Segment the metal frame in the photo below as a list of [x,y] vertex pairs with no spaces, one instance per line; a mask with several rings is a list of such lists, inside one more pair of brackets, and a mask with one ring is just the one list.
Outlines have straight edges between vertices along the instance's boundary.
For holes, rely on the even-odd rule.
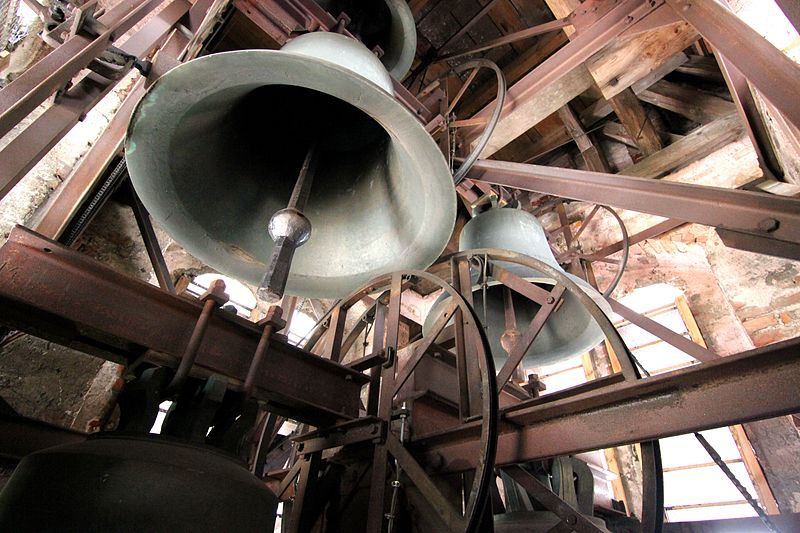
[[[370,384],[366,412],[386,422],[372,461],[373,497],[368,522],[373,529],[381,528],[386,475],[390,455],[436,506],[439,516],[452,526],[464,526],[420,465],[438,465],[437,475],[478,468],[481,447],[493,444],[486,438],[487,395],[474,388],[481,378],[475,348],[477,318],[471,310],[469,265],[464,254],[452,258],[453,295],[461,294],[454,329],[439,323],[433,336],[420,343],[410,367],[396,375],[401,293],[406,286],[400,274],[391,276],[387,303],[378,298],[373,311],[375,352],[346,366],[338,362],[363,329],[345,335],[346,312],[333,312],[325,360],[270,333],[256,375],[250,377],[253,396],[264,401],[270,410],[326,427],[352,423],[332,440],[319,433],[293,471],[283,479],[285,490],[298,478],[293,515],[302,516],[302,500],[313,488],[322,446],[363,443],[377,426],[359,419],[359,390]],[[700,365],[637,382],[629,360],[622,375],[605,377],[571,391],[521,401],[518,390],[505,384],[522,356],[511,357],[498,379],[503,421],[498,427],[497,463],[503,465],[685,433],[800,411],[796,388],[800,367],[797,339],[722,359],[612,301],[614,308],[630,320],[704,362]],[[185,349],[204,306],[105,269],[84,256],[23,229],[16,229],[0,254],[0,321],[108,359],[174,365]],[[764,169],[775,171],[752,101],[751,85],[794,125],[800,125],[800,111],[795,94],[800,84],[800,69],[715,0],[624,0],[594,16],[583,12],[569,19],[578,30],[574,39],[510,89],[508,109],[580,64],[613,39],[683,18],[715,47]],[[718,227],[727,241],[746,249],[800,259],[800,200],[766,194],[481,159],[467,176],[476,183],[500,185],[671,217],[656,228],[631,236],[631,243],[688,221]],[[118,81],[92,72],[69,88],[65,85],[159,4],[158,0],[129,0],[115,6],[92,26],[79,31],[0,93],[0,134],[5,134],[56,91],[57,101],[0,152],[0,197],[4,196]],[[452,358],[457,386],[457,415],[448,429],[412,436],[408,450],[388,429],[393,413],[392,402],[427,353]],[[252,356],[265,330],[236,317],[210,312],[191,372],[199,375],[224,374],[234,387],[246,380]],[[190,40],[173,29],[182,20],[191,32],[212,2],[201,0],[192,7],[184,0],[175,0],[119,48],[127,58],[123,73],[166,41],[154,70],[157,74],[183,58]],[[41,223],[51,237],[57,237],[87,191],[119,150],[126,119],[145,87],[140,81],[118,116]],[[318,29],[347,32],[346,27],[309,0],[234,0],[257,8],[247,15],[280,44],[296,33]],[[169,291],[169,280],[143,209],[136,214],[161,283]],[[398,99],[425,124],[435,124],[437,115],[395,81]],[[542,296],[499,269],[497,273],[511,290],[519,290],[535,299]],[[30,447],[58,440],[60,432],[34,432]],[[437,336],[449,331],[453,334],[455,354],[438,345]],[[530,327],[524,342],[532,341],[548,316],[546,311]],[[616,243],[592,255],[601,258],[620,249]],[[477,138],[481,127],[465,128],[467,142]],[[491,106],[474,117],[477,124],[491,113]],[[372,285],[353,297],[364,297],[378,288]],[[479,513],[475,494],[469,516]],[[561,293],[550,293],[556,306]],[[559,20],[546,30],[567,23]]]
[[473,166],[467,177],[472,180],[571,199],[591,202],[711,226],[746,235],[756,240],[764,252],[799,259],[797,246],[789,246],[800,244],[800,200],[765,193],[712,187],[604,173],[491,160],[479,160]]

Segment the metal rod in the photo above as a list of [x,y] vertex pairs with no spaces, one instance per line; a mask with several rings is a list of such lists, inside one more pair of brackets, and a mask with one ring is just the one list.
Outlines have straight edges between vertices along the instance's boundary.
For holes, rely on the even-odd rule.
[[[391,482],[392,489],[392,493],[389,513],[386,516],[388,522],[387,533],[393,533],[394,527],[394,523],[396,516],[396,511],[400,489],[402,485],[400,480],[402,473],[402,469],[397,459],[394,459],[395,471],[395,479]],[[399,439],[402,444],[405,440],[405,432],[408,415],[407,408],[407,403],[404,401],[401,406],[401,411],[399,416],[400,420],[400,432]]]
[[263,300],[269,302],[276,302],[282,298],[285,290],[295,250],[307,241],[312,231],[311,224],[302,212],[307,202],[313,180],[317,157],[317,145],[315,141],[308,149],[290,198],[287,207],[273,214],[269,223],[269,232],[275,243],[268,264],[268,268],[257,291],[258,296]]
[[175,294],[176,290],[170,272],[163,255],[148,212],[144,206],[129,181],[132,209],[149,258],[160,287],[166,291]]
[[268,312],[268,316],[259,323],[263,325],[262,333],[247,374],[243,386],[243,392],[244,400],[247,401],[252,395],[255,381],[263,359],[269,346],[271,335],[276,328],[280,330],[281,321],[285,325],[281,318],[282,312],[282,308],[278,306],[272,306]]
[[569,19],[565,18],[545,23],[522,30],[488,41],[488,42],[441,57],[438,61],[444,61],[451,60],[509,44],[515,42],[561,29],[572,24]]
[[214,311],[219,304],[217,300],[209,295],[221,292],[224,294],[225,285],[222,280],[214,280],[209,288],[203,307],[202,311],[196,323],[181,359],[177,370],[173,378],[167,388],[168,391],[177,392],[183,384],[188,376],[190,371],[194,364],[200,346],[208,328],[209,321]]
[[658,337],[664,341],[700,361],[705,362],[715,361],[719,356],[705,347],[677,333],[648,317],[636,312],[613,299],[607,298],[608,301],[613,311],[635,325]]
[[769,518],[764,510],[741,483],[718,453],[702,434],[696,432],[693,434],[715,463],[719,467],[754,510],[762,521],[767,529],[774,533],[780,533],[775,525]]

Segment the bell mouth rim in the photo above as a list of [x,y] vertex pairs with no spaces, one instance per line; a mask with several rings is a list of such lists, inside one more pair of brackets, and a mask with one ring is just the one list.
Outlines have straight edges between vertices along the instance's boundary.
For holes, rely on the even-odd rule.
[[[450,172],[443,155],[419,121],[392,95],[369,79],[341,65],[319,58],[281,50],[235,50],[201,57],[177,66],[156,81],[137,104],[128,127],[124,144],[126,159],[130,167],[136,167],[136,142],[145,141],[157,118],[147,118],[147,109],[156,100],[176,90],[180,76],[193,64],[221,72],[211,81],[192,88],[191,102],[184,101],[172,94],[167,103],[172,105],[164,113],[171,117],[180,117],[199,101],[219,92],[236,87],[261,87],[271,85],[302,87],[330,95],[360,110],[377,122],[390,138],[409,154],[415,170],[430,188],[423,192],[438,201],[429,204],[420,219],[427,221],[417,227],[417,235],[440,233],[436,246],[429,245],[420,253],[414,253],[414,239],[395,259],[390,270],[425,268],[437,260],[445,249],[452,233],[457,213],[457,199]],[[345,295],[355,288],[388,271],[385,266],[353,274],[327,276],[297,272],[289,278],[285,293],[305,297],[335,298]],[[216,251],[206,253],[186,247],[187,251],[206,264],[226,275],[248,281],[248,277],[220,270],[215,264]],[[158,122],[162,130],[160,134],[167,138],[177,128],[177,123],[167,124],[163,116]],[[338,84],[325,84],[322,80],[326,75],[337,75]],[[234,70],[242,66],[246,73],[238,71],[236,78],[224,75],[226,70]],[[170,233],[168,224],[151,211],[152,216]],[[193,233],[199,243],[204,237],[201,229],[194,229]],[[135,170],[131,169],[132,180],[136,186]],[[190,217],[181,208],[181,217]],[[215,241],[215,246],[222,246],[221,242]],[[230,65],[231,58],[235,59],[234,65]]]

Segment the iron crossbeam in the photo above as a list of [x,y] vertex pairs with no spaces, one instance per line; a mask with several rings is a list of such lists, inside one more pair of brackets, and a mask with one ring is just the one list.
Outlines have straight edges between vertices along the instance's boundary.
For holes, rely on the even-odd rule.
[[[94,72],[90,73],[61,94],[55,103],[37,118],[0,151],[0,199],[4,196],[96,105],[115,87],[120,79],[108,79]],[[88,39],[79,35],[71,39],[51,53],[0,92],[0,134],[7,132],[56,90],[62,87],[121,34],[109,31],[106,39],[97,38],[85,47],[75,50],[67,46],[75,39]],[[120,47],[124,52],[133,55],[146,55],[156,48],[166,37],[171,27],[187,13],[191,5],[184,0],[174,0]],[[159,4],[162,0],[150,0],[134,11],[136,21]],[[127,28],[132,14],[119,23],[121,30]],[[15,86],[21,80],[25,80],[24,84]],[[38,69],[44,62],[45,70]]]
[[[547,396],[502,410],[504,423],[500,426],[496,464],[501,465],[512,464],[700,431],[755,420],[775,417],[800,411],[800,397],[796,392],[796,384],[800,378],[800,338],[787,341],[635,382],[625,382],[580,394],[548,400]],[[441,466],[439,473],[462,471],[474,468],[479,444],[477,437],[479,422],[473,422],[453,429],[415,437],[413,444],[430,461]]]
[[[125,0],[114,7],[97,20],[106,28],[100,35],[93,37],[80,32],[69,39],[13,81],[0,92],[0,136],[5,134],[52,94],[66,84],[112,43],[121,36],[159,4],[162,0]],[[190,6],[186,2],[184,13]]]
[[478,160],[467,175],[469,179],[545,194],[606,205],[720,228],[747,234],[763,243],[761,253],[781,254],[781,247],[770,243],[800,243],[800,200],[758,192],[728,189],[604,173],[491,160]]
[[[0,323],[106,359],[126,363],[132,358],[143,356],[146,361],[174,365],[183,352],[203,307],[198,300],[172,295],[152,285],[116,272],[86,256],[42,237],[25,228],[17,227],[0,251]],[[270,410],[279,413],[291,413],[293,418],[315,423],[358,417],[360,389],[368,379],[361,373],[303,351],[276,335],[270,341],[269,350],[261,364],[254,385],[254,397],[266,401]],[[234,387],[244,381],[262,331],[256,324],[229,313],[213,313],[196,357],[192,375],[205,376],[213,373],[224,375]]]
[[797,104],[797,88],[800,84],[800,66],[756,32],[727,7],[716,0],[666,0],[676,13],[690,24],[747,78],[749,82],[794,124],[800,127],[800,108]]

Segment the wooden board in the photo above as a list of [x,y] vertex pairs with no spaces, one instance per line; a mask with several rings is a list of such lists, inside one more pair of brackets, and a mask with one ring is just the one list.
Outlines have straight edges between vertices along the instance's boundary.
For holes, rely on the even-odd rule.
[[485,158],[493,154],[501,148],[505,146],[588,89],[593,81],[585,67],[581,65],[528,98],[521,100],[515,100],[513,89],[509,91],[503,114],[494,132],[481,156]]
[[738,139],[745,133],[743,124],[737,113],[728,116],[696,129],[681,139],[630,167],[624,169],[619,173],[624,175],[651,178],[661,177],[697,160]]
[[696,40],[699,36],[692,27],[684,22],[668,25],[648,32],[617,40],[611,43],[587,61],[586,66],[606,99],[610,99],[657,69]]

